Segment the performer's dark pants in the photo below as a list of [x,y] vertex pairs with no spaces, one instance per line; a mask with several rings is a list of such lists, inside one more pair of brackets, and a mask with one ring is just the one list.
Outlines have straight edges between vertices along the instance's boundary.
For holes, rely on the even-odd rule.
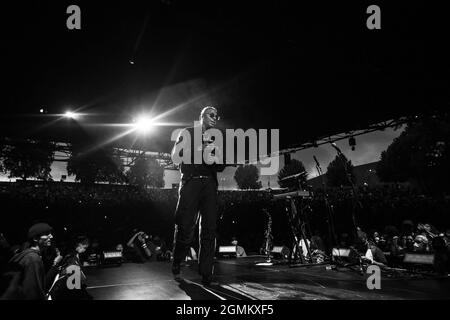
[[175,217],[174,252],[174,263],[179,263],[185,259],[194,237],[194,232],[199,212],[200,214],[200,245],[198,257],[199,261],[199,273],[204,276],[208,276],[212,275],[216,242],[216,229],[218,212],[217,197],[217,184],[214,178],[192,178],[187,181],[182,183],[179,190],[179,197]]

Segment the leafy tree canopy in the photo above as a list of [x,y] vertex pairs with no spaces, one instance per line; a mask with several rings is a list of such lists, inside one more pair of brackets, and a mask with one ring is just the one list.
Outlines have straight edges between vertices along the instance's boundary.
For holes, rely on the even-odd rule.
[[377,174],[382,181],[387,182],[402,182],[409,181],[417,183],[423,190],[433,192],[441,190],[449,190],[450,169],[448,164],[450,163],[450,121],[446,118],[433,118],[408,125],[398,138],[394,139],[392,143],[381,155],[381,159],[377,167]]
[[164,187],[164,168],[160,165],[156,159],[152,158],[139,157],[135,161],[126,174],[129,183],[135,185],[142,187]]
[[259,189],[262,187],[262,183],[259,180],[259,172],[257,167],[253,165],[246,165],[244,166],[239,166],[235,172],[234,178],[240,190],[241,189]]
[[125,178],[123,172],[124,168],[121,159],[114,154],[114,149],[111,147],[107,147],[97,148],[93,150],[89,150],[84,144],[71,144],[71,155],[69,159],[67,168],[69,175],[75,175],[75,180],[80,182],[89,184],[97,182],[102,182],[117,183],[124,182]]
[[24,180],[31,178],[35,178],[41,180],[51,180],[51,166],[53,159],[55,148],[55,144],[51,142],[28,140],[16,141],[13,143],[3,145],[2,150],[2,157],[3,159],[1,167],[3,171],[7,173],[10,178],[20,178]]
[[[299,188],[298,179],[294,179],[282,180],[284,178],[290,176],[295,175],[302,172],[305,172],[305,168],[302,162],[296,159],[292,159],[289,164],[284,166],[280,171],[278,175],[278,182],[281,188],[287,188],[294,189]],[[301,186],[305,186],[307,178],[307,173],[299,177]]]
[[353,183],[355,182],[355,177],[353,171],[353,166],[350,160],[349,160],[342,154],[337,155],[333,161],[331,161],[327,168],[326,177],[328,186],[332,187],[349,186],[351,185],[348,175],[350,175],[350,178]]

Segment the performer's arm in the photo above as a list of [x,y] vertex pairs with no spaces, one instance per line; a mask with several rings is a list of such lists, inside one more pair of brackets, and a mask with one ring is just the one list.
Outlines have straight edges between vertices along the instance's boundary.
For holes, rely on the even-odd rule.
[[136,232],[138,233],[134,234],[128,242],[127,245],[129,247],[134,247],[134,244],[133,243],[135,239],[141,232]]

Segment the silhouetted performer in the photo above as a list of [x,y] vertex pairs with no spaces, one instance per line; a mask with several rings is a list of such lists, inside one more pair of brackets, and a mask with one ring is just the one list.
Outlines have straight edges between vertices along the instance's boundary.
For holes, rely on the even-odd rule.
[[[206,107],[201,111],[199,127],[190,127],[181,132],[174,147],[172,154],[176,153],[185,135],[189,134],[190,142],[191,163],[180,162],[181,180],[175,217],[174,250],[174,258],[172,271],[176,279],[180,274],[180,263],[185,260],[194,236],[194,229],[200,213],[200,244],[198,257],[199,261],[199,272],[202,276],[202,283],[209,285],[212,280],[216,238],[216,227],[218,215],[218,205],[217,196],[218,185],[217,172],[223,171],[225,166],[217,163],[218,154],[206,152],[209,156],[206,161],[202,158],[201,163],[194,163],[194,150],[204,150],[206,146],[210,148],[215,144],[205,132],[207,129],[214,128],[218,119],[216,107]],[[194,141],[194,130],[201,129],[202,135],[201,141]],[[216,156],[216,164],[212,161]]]

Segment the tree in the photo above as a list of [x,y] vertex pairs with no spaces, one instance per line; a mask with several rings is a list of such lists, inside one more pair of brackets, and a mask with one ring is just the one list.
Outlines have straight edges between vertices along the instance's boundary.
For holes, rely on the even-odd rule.
[[160,165],[156,159],[152,158],[139,157],[126,173],[126,175],[130,184],[135,185],[142,187],[164,187],[164,168]]
[[3,171],[8,173],[10,178],[19,178],[26,180],[30,178],[34,178],[47,181],[51,179],[51,166],[55,149],[55,144],[51,142],[28,140],[11,142],[4,146],[2,151],[3,157]]
[[68,162],[67,169],[69,175],[75,175],[75,180],[82,183],[91,184],[97,182],[106,182],[113,183],[124,182],[125,178],[123,171],[123,165],[121,159],[114,155],[114,149],[111,147],[98,148],[92,151],[88,150],[84,144],[71,144],[71,155]]
[[355,177],[353,171],[353,166],[350,160],[345,157],[346,156],[342,154],[336,156],[334,160],[328,165],[326,175],[327,185],[332,187],[349,186],[351,185],[348,178],[347,174],[350,174],[351,180],[353,182],[355,182]]
[[[292,159],[289,164],[285,165],[280,171],[278,175],[278,184],[283,188],[295,189],[299,187],[298,181],[300,178],[300,183],[303,187],[306,183],[307,176],[304,166],[302,162],[296,159]],[[294,179],[282,180],[283,178],[301,173],[304,172],[306,173],[298,177],[298,179]]]
[[257,167],[253,165],[247,165],[243,166],[239,166],[235,172],[234,177],[235,180],[240,190],[241,189],[259,189],[262,187],[262,183],[259,180],[259,171]]
[[398,138],[396,138],[386,150],[382,152],[380,161],[377,166],[377,174],[382,182],[402,182],[409,181],[417,183],[423,190],[433,192],[441,190],[450,190],[448,183],[450,176],[450,169],[448,165],[450,161],[450,121],[446,118],[433,118],[408,125]]

